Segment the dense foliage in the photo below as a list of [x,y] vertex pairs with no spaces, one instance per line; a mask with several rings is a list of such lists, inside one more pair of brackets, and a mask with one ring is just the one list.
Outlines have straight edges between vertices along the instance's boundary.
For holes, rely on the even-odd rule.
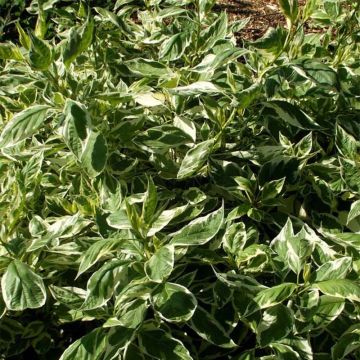
[[[147,359],[184,360],[194,359],[281,360],[360,359],[360,156],[360,33],[359,2],[307,0],[305,7],[299,7],[297,0],[278,1],[287,21],[287,28],[270,29],[262,39],[245,43],[235,36],[246,24],[246,20],[229,23],[226,14],[213,11],[214,0],[119,0],[108,8],[90,7],[84,2],[33,1],[30,9],[38,18],[31,30],[17,23],[18,39],[0,44],[0,357],[74,360]],[[305,29],[318,29],[306,34]]]

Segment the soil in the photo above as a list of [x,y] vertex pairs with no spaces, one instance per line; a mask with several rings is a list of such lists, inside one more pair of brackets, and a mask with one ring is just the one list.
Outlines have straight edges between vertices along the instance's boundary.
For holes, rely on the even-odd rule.
[[[228,13],[230,21],[233,21],[241,19],[250,18],[250,20],[246,27],[238,34],[237,33],[239,39],[248,40],[254,40],[263,36],[266,31],[269,27],[286,26],[286,21],[280,10],[277,0],[218,0],[214,10],[226,11]],[[305,0],[300,0],[298,4],[303,5]]]
[[[216,11],[227,11],[230,21],[249,18],[249,21],[244,29],[240,32],[236,34],[240,43],[243,40],[248,41],[255,40],[263,36],[269,27],[286,26],[286,22],[284,17],[282,14],[278,4],[278,0],[217,0],[214,9]],[[16,42],[17,38],[17,32],[14,23],[2,29],[0,28],[0,41],[11,40]],[[27,13],[21,9],[14,7],[12,11],[15,13],[17,9],[21,15],[20,21],[30,21]],[[299,5],[304,5],[306,0],[299,0]],[[96,2],[104,2],[104,0],[93,0]],[[30,1],[26,0],[27,6]],[[3,34],[1,30],[4,30]],[[35,17],[32,21],[34,22]]]

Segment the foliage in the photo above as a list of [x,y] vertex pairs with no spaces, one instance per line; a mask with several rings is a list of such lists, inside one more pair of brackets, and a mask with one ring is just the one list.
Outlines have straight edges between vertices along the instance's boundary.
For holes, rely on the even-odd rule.
[[[229,22],[226,14],[213,11],[213,0],[119,0],[109,8],[89,7],[83,2],[66,2],[60,6],[56,1],[38,2],[36,27],[29,30],[17,25],[19,43],[0,43],[0,147],[0,265],[1,285],[0,308],[0,353],[6,358],[73,359],[249,359],[355,359],[360,357],[359,303],[360,299],[360,159],[359,155],[360,123],[359,3],[308,0],[304,8],[295,0],[278,2],[287,20],[287,28],[270,29],[262,39],[237,45],[234,34],[246,25],[246,21]],[[305,25],[321,28],[322,32],[304,33]]]

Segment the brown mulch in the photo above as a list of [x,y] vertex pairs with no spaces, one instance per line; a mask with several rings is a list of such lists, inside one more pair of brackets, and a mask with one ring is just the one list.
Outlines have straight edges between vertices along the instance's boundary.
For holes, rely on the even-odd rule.
[[[214,10],[225,11],[228,13],[230,21],[233,21],[246,18],[250,18],[250,20],[246,27],[238,35],[237,33],[239,39],[250,40],[254,40],[259,38],[264,35],[264,34],[269,27],[283,26],[287,25],[285,19],[281,12],[277,0],[218,0]],[[299,3],[304,4],[306,0],[300,0]]]

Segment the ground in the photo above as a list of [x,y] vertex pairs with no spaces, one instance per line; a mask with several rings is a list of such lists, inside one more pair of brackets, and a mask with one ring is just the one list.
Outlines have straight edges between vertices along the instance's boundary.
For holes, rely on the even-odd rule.
[[[285,26],[285,19],[279,8],[277,0],[218,0],[215,9],[223,10],[227,11],[231,20],[250,18],[250,20],[246,27],[238,36],[246,40],[253,40],[262,36],[270,26],[275,27],[279,25]],[[300,0],[299,3],[303,4],[306,0]]]

